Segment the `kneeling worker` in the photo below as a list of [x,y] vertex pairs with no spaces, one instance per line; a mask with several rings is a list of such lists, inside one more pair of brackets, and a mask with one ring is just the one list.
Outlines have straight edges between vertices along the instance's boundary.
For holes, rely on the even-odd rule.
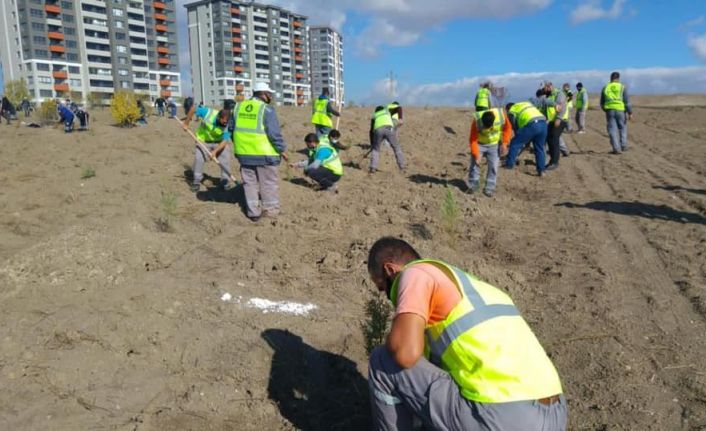
[[[470,137],[471,165],[469,175],[469,185],[471,193],[475,193],[480,187],[480,164],[483,157],[487,158],[488,166],[484,194],[490,198],[494,195],[498,170],[501,156],[505,155],[509,141],[512,135],[512,127],[503,110],[496,108],[475,112],[472,123]],[[502,151],[498,146],[502,141]]]
[[[328,138],[319,139],[315,133],[306,134],[305,140],[308,150],[308,159],[294,164],[290,164],[290,167],[298,167],[303,168],[306,175],[318,183],[322,190],[336,191],[336,184],[340,179],[343,173],[342,163],[336,150],[330,143]],[[329,134],[330,135],[337,130],[333,129]]]
[[558,373],[534,334],[506,293],[457,268],[437,260],[423,259],[406,241],[384,236],[373,245],[368,255],[368,270],[373,282],[380,291],[385,291],[395,306],[395,316],[384,346],[377,347],[371,354],[369,368],[370,401],[372,409],[373,430],[411,430],[414,416],[423,421],[425,429],[528,431],[565,431],[567,426],[567,407]]
[[513,169],[515,165],[515,161],[521,151],[527,144],[532,142],[538,175],[541,176],[545,170],[545,152],[544,147],[547,137],[547,126],[546,117],[529,101],[515,103],[510,103],[506,105],[506,111],[515,133],[509,145],[509,152],[506,158],[504,167],[507,169]]
[[219,186],[222,190],[228,189],[229,184],[231,132],[228,126],[231,116],[231,111],[227,109],[220,110],[220,111],[202,106],[197,107],[192,106],[188,112],[183,124],[184,130],[188,129],[189,124],[194,116],[202,120],[200,125],[196,132],[197,138],[202,141],[212,154],[204,154],[203,150],[197,145],[195,149],[195,158],[193,166],[193,181],[191,189],[194,193],[198,192],[200,188],[200,184],[203,178],[203,166],[206,158],[210,159],[215,156],[221,164],[221,178]]

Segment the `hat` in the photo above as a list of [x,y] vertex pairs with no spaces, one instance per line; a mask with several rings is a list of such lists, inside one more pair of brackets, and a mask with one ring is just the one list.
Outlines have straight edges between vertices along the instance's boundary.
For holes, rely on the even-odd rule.
[[273,91],[266,82],[256,82],[253,88],[253,92],[255,93],[260,92],[267,92],[272,93]]

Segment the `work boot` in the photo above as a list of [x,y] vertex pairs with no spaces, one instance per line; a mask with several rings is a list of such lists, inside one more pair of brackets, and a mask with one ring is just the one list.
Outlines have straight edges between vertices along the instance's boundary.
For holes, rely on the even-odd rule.
[[558,168],[558,164],[556,163],[550,163],[545,167],[545,171],[549,171],[554,170]]
[[570,152],[568,150],[566,151],[561,151],[561,155],[564,157],[568,157],[570,156]]
[[373,174],[377,172],[377,169],[375,168],[369,168],[368,172],[369,174]]
[[194,193],[195,193],[199,192],[200,188],[200,184],[196,183],[190,186],[190,190]]
[[477,182],[469,182],[468,185],[468,192],[469,194],[473,194],[477,192],[479,190],[480,184]]
[[494,196],[494,191],[492,190],[487,190],[487,189],[483,191],[483,194],[488,197],[491,198]]

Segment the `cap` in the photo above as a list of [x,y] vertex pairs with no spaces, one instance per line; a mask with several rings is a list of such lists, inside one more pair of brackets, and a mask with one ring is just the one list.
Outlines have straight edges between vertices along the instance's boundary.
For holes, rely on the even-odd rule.
[[253,88],[253,92],[257,93],[258,92],[267,92],[272,93],[273,91],[266,82],[256,82]]

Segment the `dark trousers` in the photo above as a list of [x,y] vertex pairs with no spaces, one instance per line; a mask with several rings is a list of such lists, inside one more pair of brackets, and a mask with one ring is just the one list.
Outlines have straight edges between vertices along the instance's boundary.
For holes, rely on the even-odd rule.
[[531,142],[533,145],[537,171],[539,174],[545,169],[545,157],[544,146],[547,136],[547,122],[543,119],[541,120],[534,120],[515,132],[515,134],[509,145],[509,151],[505,163],[508,168],[514,168],[516,159],[519,154],[525,145]]
[[305,171],[306,175],[319,184],[323,188],[328,188],[334,185],[341,177],[341,176],[335,174],[331,171],[323,166],[319,166],[318,168],[311,170]]
[[559,126],[555,126],[555,121],[548,122],[548,130],[547,141],[549,148],[549,154],[550,158],[549,163],[550,165],[559,163],[560,153],[560,139],[562,134],[566,127],[567,122],[563,121],[560,122]]

